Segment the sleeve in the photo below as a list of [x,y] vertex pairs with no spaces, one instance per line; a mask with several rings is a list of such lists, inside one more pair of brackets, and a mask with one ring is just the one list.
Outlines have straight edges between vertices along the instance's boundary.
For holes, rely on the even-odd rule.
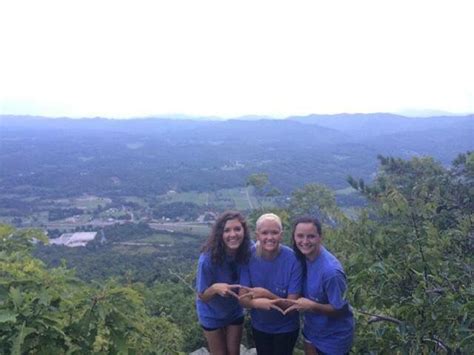
[[301,295],[302,293],[303,277],[302,267],[300,262],[295,257],[293,261],[291,270],[290,281],[288,289],[288,294],[296,294]]
[[202,254],[201,253],[198,263],[196,282],[196,291],[201,294],[209,287],[214,283],[213,280],[214,279],[211,264],[209,259],[206,255]]
[[348,303],[345,299],[345,293],[347,289],[347,285],[346,280],[344,273],[338,271],[325,281],[324,285],[324,289],[327,295],[329,304],[331,304],[336,310],[340,310],[347,307]]
[[249,265],[243,265],[241,269],[240,276],[240,285],[250,287],[252,287],[251,282],[250,276]]

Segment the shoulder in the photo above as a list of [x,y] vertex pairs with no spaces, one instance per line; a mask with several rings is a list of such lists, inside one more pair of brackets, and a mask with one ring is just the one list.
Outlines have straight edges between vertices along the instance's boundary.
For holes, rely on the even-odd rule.
[[256,247],[257,247],[256,243],[252,241],[252,243],[250,245],[250,251],[253,256],[256,252]]
[[322,259],[321,271],[323,272],[324,278],[329,279],[336,277],[341,277],[345,278],[345,274],[342,265],[338,259],[330,252],[326,249],[324,249],[321,255]]
[[294,250],[289,247],[285,245],[280,245],[280,248],[282,255],[288,256],[290,257],[295,255]]
[[296,256],[294,252],[290,247],[283,245],[281,245],[280,248],[280,256],[286,260],[297,261],[297,260]]
[[211,256],[209,252],[204,252],[200,254],[198,262],[200,264],[211,264]]

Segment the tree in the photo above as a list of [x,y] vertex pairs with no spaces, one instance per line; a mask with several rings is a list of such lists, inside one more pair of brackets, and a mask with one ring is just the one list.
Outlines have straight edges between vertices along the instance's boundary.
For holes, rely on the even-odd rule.
[[304,215],[313,215],[319,218],[323,222],[333,225],[335,224],[337,220],[344,219],[344,216],[337,207],[335,198],[333,192],[325,186],[317,184],[308,184],[301,188],[296,190],[292,193],[289,205],[289,212],[292,217]]
[[474,312],[472,255],[474,237],[472,199],[472,172],[470,165],[473,153],[460,156],[453,164],[453,168],[447,170],[430,158],[414,158],[408,161],[392,158],[379,157],[381,165],[374,182],[369,185],[351,178],[351,184],[368,198],[371,206],[360,215],[358,221],[348,221],[332,232],[345,263],[350,282],[352,303],[362,316],[358,320],[358,339],[355,352],[375,351],[385,353],[401,352],[406,353],[471,353],[474,348],[472,331],[474,323],[470,315]]
[[269,179],[267,174],[265,173],[254,173],[256,174],[251,174],[247,179],[246,185],[248,186],[252,186],[256,189],[255,190],[258,195],[263,195],[264,193],[265,188],[269,183]]
[[166,317],[151,315],[144,302],[144,296],[130,285],[120,285],[116,281],[110,280],[100,285],[87,284],[75,278],[73,271],[66,269],[64,265],[58,268],[46,269],[43,263],[30,255],[35,241],[47,239],[40,231],[31,230],[17,231],[10,226],[0,225],[0,315],[0,354],[11,354],[37,353],[46,354],[82,354],[86,353],[111,354],[133,353],[148,354],[168,353],[173,354],[181,351],[183,344],[183,336],[179,328]]
[[254,186],[257,190],[261,190],[269,183],[269,179],[267,174],[265,173],[254,173],[256,174],[251,174],[247,179],[247,185]]

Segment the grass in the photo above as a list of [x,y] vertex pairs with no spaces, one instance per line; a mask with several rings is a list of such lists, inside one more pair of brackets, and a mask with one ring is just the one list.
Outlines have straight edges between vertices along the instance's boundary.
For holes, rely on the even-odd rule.
[[160,196],[167,202],[165,203],[182,202],[192,202],[199,205],[206,205],[208,204],[209,194],[207,193],[189,192],[184,192],[180,193],[168,193],[165,195]]
[[337,195],[348,195],[356,193],[356,190],[350,186],[343,189],[336,190],[335,193]]
[[128,202],[136,203],[137,204],[141,207],[147,207],[148,205],[148,204],[143,198],[132,196],[126,196],[125,199]]
[[[247,198],[246,189],[244,188],[235,188],[231,189],[224,189],[216,191],[213,195],[213,204],[220,207],[224,209],[229,208],[233,208],[239,210],[246,210],[250,208],[249,202]],[[251,202],[255,205],[256,201],[253,196],[249,195]]]
[[[199,192],[187,192],[177,193],[179,192],[170,193],[161,196],[164,202],[164,203],[183,202],[191,202],[201,206],[206,206],[211,205],[216,207],[221,210],[229,209],[246,210],[251,208],[250,202],[253,207],[260,207],[262,204],[255,196],[252,189],[249,189],[249,195],[247,198],[247,188],[234,188],[230,189],[223,189],[212,192],[201,193]],[[267,206],[271,206],[271,203],[269,199],[263,199],[263,205]]]
[[105,206],[107,204],[111,203],[111,199],[94,196],[88,196],[84,197],[80,197],[75,199],[71,201],[71,205],[78,208],[90,210],[96,209],[99,205]]
[[160,250],[156,247],[151,245],[149,246],[138,246],[122,245],[118,244],[113,246],[112,249],[114,251],[121,254],[134,255],[145,255],[152,254]]
[[152,227],[156,229],[166,230],[170,230],[174,233],[184,233],[199,236],[207,236],[210,231],[210,226],[205,224],[193,223],[168,223],[164,224],[156,224]]
[[173,244],[174,242],[174,238],[172,235],[166,234],[157,233],[149,236],[145,238],[134,240],[135,242],[144,243],[156,243],[169,244]]

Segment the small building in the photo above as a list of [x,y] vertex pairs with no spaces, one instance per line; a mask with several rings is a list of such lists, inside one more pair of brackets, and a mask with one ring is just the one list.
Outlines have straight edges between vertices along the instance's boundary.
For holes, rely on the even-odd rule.
[[88,242],[94,240],[98,232],[77,232],[75,233],[63,233],[60,237],[49,240],[50,244],[55,245],[62,245],[70,247],[86,246]]

